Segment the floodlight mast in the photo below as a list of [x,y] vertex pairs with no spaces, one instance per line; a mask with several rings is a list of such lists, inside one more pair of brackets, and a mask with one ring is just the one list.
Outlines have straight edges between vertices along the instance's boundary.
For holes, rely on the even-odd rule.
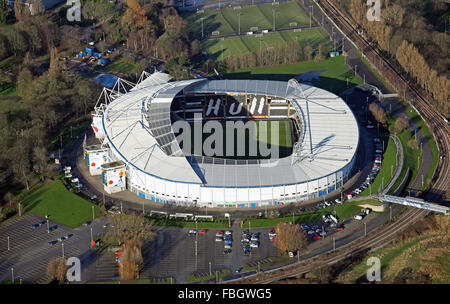
[[[286,92],[289,87],[291,87],[297,92],[299,91],[301,96],[305,99],[306,107],[307,121],[304,118],[304,124],[308,123],[308,128],[307,126],[310,141],[309,146],[309,156],[310,160],[314,160],[313,159],[312,138],[310,121],[309,110],[309,101],[305,94],[303,89],[296,79],[293,78],[288,81],[288,85],[286,90]],[[297,149],[301,148],[301,142],[300,144],[300,148],[297,144],[297,147],[294,146],[295,151],[294,149],[295,154],[293,158],[293,162],[295,163],[299,161],[300,161],[300,150]],[[296,103],[294,100],[294,104]],[[300,108],[298,105],[297,106]]]

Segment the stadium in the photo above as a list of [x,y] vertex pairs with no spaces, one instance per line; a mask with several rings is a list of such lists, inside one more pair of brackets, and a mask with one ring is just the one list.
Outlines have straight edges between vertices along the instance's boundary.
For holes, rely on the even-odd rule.
[[[159,204],[171,204],[196,207],[219,207],[239,208],[275,206],[317,198],[340,189],[353,174],[359,142],[358,124],[351,110],[341,98],[325,90],[292,79],[288,82],[261,80],[221,80],[195,79],[172,82],[169,75],[157,72],[153,74],[144,72],[136,85],[119,78],[112,90],[104,88],[93,113],[92,127],[101,144],[84,147],[88,166],[92,175],[101,175],[105,191],[109,193],[128,190],[139,196]],[[191,148],[188,140],[180,141],[179,123],[203,128],[210,122],[214,122],[214,130],[233,121],[236,125],[227,135],[236,134],[244,129],[239,138],[244,138],[245,153],[234,153],[243,143],[217,141],[212,145],[216,153],[212,155]],[[260,150],[250,155],[249,144],[254,141],[259,148],[262,142],[278,153],[263,155]],[[192,138],[193,147],[203,147],[208,140],[203,132],[199,137],[196,132]],[[253,134],[248,126],[249,121],[255,124],[256,130]]]

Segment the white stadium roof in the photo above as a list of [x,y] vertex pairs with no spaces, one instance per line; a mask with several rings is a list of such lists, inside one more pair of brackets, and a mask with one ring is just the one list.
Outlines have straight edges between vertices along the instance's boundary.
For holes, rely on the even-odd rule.
[[[212,80],[200,79],[172,82],[167,74],[154,73],[126,94],[121,95],[108,104],[104,112],[103,121],[107,139],[112,149],[127,163],[146,173],[170,181],[201,184],[213,187],[253,187],[295,184],[324,177],[339,171],[352,161],[356,153],[359,141],[359,132],[357,123],[351,110],[341,98],[325,90],[304,84],[294,85],[290,82],[255,80]],[[299,161],[293,161],[293,155],[277,160],[230,160],[184,156],[177,143],[170,124],[170,106],[174,96],[183,90],[187,93],[258,93],[285,98],[296,104],[302,111],[304,118],[304,136]],[[148,118],[143,116],[144,101],[147,101]]]

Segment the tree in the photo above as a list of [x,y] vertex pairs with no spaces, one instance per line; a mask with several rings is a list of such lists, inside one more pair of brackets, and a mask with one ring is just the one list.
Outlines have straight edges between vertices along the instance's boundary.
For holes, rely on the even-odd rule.
[[19,72],[17,80],[17,88],[19,95],[20,96],[26,100],[30,99],[31,93],[30,95],[31,89],[31,84],[33,80],[33,75],[29,69],[25,68]]
[[308,61],[312,60],[313,49],[312,48],[309,44],[305,46],[304,51],[304,53],[303,51],[306,61]]
[[307,239],[306,232],[300,229],[299,225],[287,223],[280,222],[275,228],[277,236],[275,240],[275,245],[281,253],[286,253],[290,251],[297,252],[295,251],[300,251],[306,248],[307,243]]
[[191,57],[194,57],[201,54],[202,50],[200,42],[196,39],[191,42]]
[[0,25],[5,24],[10,13],[10,8],[8,2],[8,0],[0,0]]
[[369,105],[369,109],[376,121],[377,121],[382,124],[388,123],[387,122],[387,117],[384,110],[374,102],[373,102]]
[[67,269],[68,269],[65,258],[59,257],[55,257],[51,259],[50,260],[47,265],[47,277],[48,277],[50,281],[52,281],[56,280],[61,283],[65,281]]
[[394,125],[394,129],[396,134],[398,134],[402,133],[405,128],[407,127],[407,123],[405,119],[400,117],[398,117],[395,122]]

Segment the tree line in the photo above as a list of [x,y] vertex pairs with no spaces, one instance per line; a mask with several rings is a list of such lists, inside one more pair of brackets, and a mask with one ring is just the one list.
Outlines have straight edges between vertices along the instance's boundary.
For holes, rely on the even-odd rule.
[[[299,44],[293,41],[290,41],[285,44],[278,44],[268,48],[262,49],[258,51],[229,56],[222,61],[226,64],[227,70],[232,71],[239,69],[251,68],[284,64],[292,64],[307,61],[314,60],[318,62],[325,60],[326,56],[322,44],[318,44],[318,48],[315,52],[310,44],[308,44],[303,47]],[[204,71],[207,71],[210,63],[205,63]]]
[[369,22],[366,16],[368,8],[365,2],[360,0],[354,0],[348,1],[338,0],[337,5],[347,11],[355,21],[359,24],[364,35],[373,42],[377,43],[383,53],[389,58],[395,58],[402,69],[426,91],[447,113],[449,109],[449,101],[450,83],[449,78],[450,64],[448,60],[449,51],[447,35],[444,29],[447,25],[446,10],[446,4],[441,1],[422,1],[414,0],[408,1],[394,0],[384,1],[381,10],[381,22]]

